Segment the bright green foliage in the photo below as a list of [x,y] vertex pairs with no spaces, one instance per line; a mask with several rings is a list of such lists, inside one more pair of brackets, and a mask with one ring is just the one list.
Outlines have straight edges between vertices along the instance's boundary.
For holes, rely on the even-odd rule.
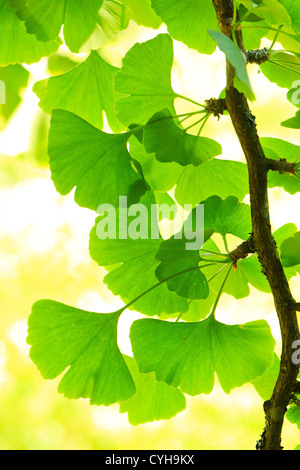
[[277,52],[271,55],[272,60],[260,65],[260,68],[263,73],[270,81],[275,83],[282,88],[286,88],[290,89],[295,81],[299,80],[300,66],[300,61],[299,57],[294,55],[288,54],[284,52]]
[[[85,52],[84,57],[60,52],[48,60],[49,77],[34,84],[33,89],[40,101],[42,117],[32,153],[44,156],[46,131],[51,117],[48,141],[49,166],[55,187],[62,196],[74,191],[75,203],[98,213],[89,241],[89,255],[106,273],[102,283],[125,304],[120,310],[107,314],[90,312],[49,300],[35,302],[29,320],[28,340],[31,358],[45,378],[52,379],[64,374],[57,389],[69,398],[89,398],[92,404],[103,405],[118,404],[133,425],[173,417],[186,407],[185,395],[209,394],[213,389],[216,376],[225,393],[250,381],[264,400],[269,398],[278,372],[278,358],[274,354],[275,343],[268,322],[261,320],[231,325],[218,321],[218,303],[223,293],[239,299],[249,296],[253,287],[269,295],[270,288],[256,253],[234,263],[227,245],[236,242],[236,247],[252,235],[251,206],[242,202],[249,193],[247,164],[222,155],[221,144],[203,134],[210,115],[221,117],[206,105],[177,93],[173,87],[174,41],[179,41],[197,52],[211,55],[218,46],[236,71],[235,87],[251,101],[256,98],[248,74],[246,56],[237,45],[237,28],[242,28],[246,48],[258,48],[265,36],[273,42],[267,62],[258,66],[270,81],[288,90],[287,99],[297,106],[300,40],[299,1],[282,0],[236,1],[232,39],[220,33],[213,3],[190,0],[0,0],[0,27],[3,39],[0,54],[0,65],[33,63],[56,52],[61,42],[61,33],[70,52]],[[287,224],[273,233],[288,280],[300,272],[300,233],[294,224]],[[27,85],[29,74],[21,64],[0,69],[0,80],[12,82],[10,106],[2,111],[4,119],[8,119],[19,104],[21,88]],[[136,43],[124,53],[121,68],[114,66],[121,58],[115,52],[116,42],[101,50],[120,31],[128,27],[130,20],[147,28],[140,37],[153,38]],[[264,137],[261,142],[267,158],[297,162],[300,154],[300,146],[281,139]],[[119,319],[128,309],[153,318],[135,320],[130,332],[133,357],[121,354],[117,341]],[[292,195],[300,191],[299,163],[293,175],[269,171],[268,187],[282,187]],[[298,111],[295,117],[281,124],[291,128],[300,128]],[[198,227],[196,217],[200,208],[204,208],[204,226]],[[292,422],[299,422],[296,410],[292,406],[288,412]],[[183,208],[185,222],[178,227],[175,223]],[[279,41],[285,50],[274,50]],[[110,61],[105,60],[109,51],[113,55]],[[185,114],[184,103],[190,102]],[[212,126],[218,125],[216,120],[211,119]],[[217,96],[225,98],[225,90]],[[169,225],[169,234],[163,231]]]
[[287,239],[281,244],[280,249],[283,266],[288,267],[294,266],[300,264],[300,232],[296,232],[294,236]]
[[148,153],[154,153],[157,160],[161,162],[170,162],[174,161],[183,166],[190,164],[197,166],[202,163],[213,158],[222,153],[222,148],[220,144],[213,140],[205,137],[198,137],[190,134],[174,123],[173,119],[167,119],[172,115],[167,110],[156,114],[152,117],[144,132],[144,136],[143,141],[145,148]]
[[[96,235],[99,230],[98,225],[102,218],[98,218],[90,236],[90,253],[92,258],[101,266],[117,265],[105,276],[104,281],[112,292],[116,295],[120,295],[123,300],[127,302],[136,298],[149,289],[157,284],[158,280],[155,275],[155,271],[159,263],[155,258],[157,252],[162,241],[160,237],[158,239],[152,238],[140,239],[134,240],[129,237],[125,237],[135,220],[135,216],[128,216],[127,222],[123,222],[125,214],[120,213],[123,209],[118,209],[117,215],[116,239],[101,239]],[[164,314],[185,313],[188,309],[188,301],[169,291],[165,283],[163,283],[156,288],[152,290],[133,304],[134,309],[151,316]],[[147,207],[155,203],[153,195],[147,192],[140,202]],[[157,228],[156,214],[154,214],[155,218],[152,218],[152,226],[148,226],[149,230],[152,230],[159,234]],[[120,232],[120,227],[124,231]],[[143,276],[139,275],[143,271]]]
[[179,1],[167,0],[151,0],[152,7],[167,26],[168,31],[173,38],[184,43],[189,47],[195,49],[201,53],[212,54],[215,50],[215,45],[207,33],[207,28],[217,29],[218,25],[213,6],[211,2],[206,2],[205,8],[200,8],[194,0],[183,0]]
[[173,62],[173,44],[171,39],[167,34],[162,34],[149,41],[135,44],[126,55],[123,60],[123,65],[120,71],[115,75],[115,90],[122,95],[130,95],[120,98],[116,103],[116,114],[120,121],[127,125],[134,124],[144,124],[157,112],[165,108],[173,109],[173,102],[176,95],[173,90],[171,84],[171,70]]
[[295,116],[287,120],[282,122],[281,125],[284,127],[295,129],[300,129],[300,111],[297,111]]
[[67,110],[77,115],[99,129],[103,129],[103,110],[111,127],[116,132],[120,131],[123,127],[115,117],[114,108],[115,101],[117,96],[113,89],[113,78],[118,69],[105,61],[96,51],[92,51],[87,59],[65,74],[46,79],[35,83],[34,87],[34,91],[40,99],[40,107],[49,114],[55,108]]
[[0,22],[1,38],[0,61],[0,66],[5,66],[10,64],[23,63],[31,64],[39,61],[42,57],[50,55],[57,50],[61,42],[58,40],[46,42],[38,41],[34,35],[28,33],[26,30],[25,24],[19,19],[14,10],[9,4],[8,0],[3,0],[0,4]]
[[186,407],[186,400],[184,395],[177,389],[175,389],[162,382],[157,382],[154,373],[147,373],[149,374],[140,373],[134,359],[128,356],[124,356],[125,361],[129,369],[135,383],[137,391],[133,397],[127,401],[120,404],[120,413],[128,412],[128,418],[130,423],[134,425],[149,422],[156,420],[168,419],[174,416]]
[[69,193],[76,185],[75,200],[79,205],[96,210],[100,204],[109,203],[118,206],[119,196],[127,194],[131,202],[136,202],[146,189],[145,185],[131,164],[131,158],[127,150],[127,141],[129,136],[125,133],[117,135],[104,133],[69,111],[55,110],[52,115],[49,137],[49,145],[50,167],[52,174],[52,178],[59,193],[64,195]]
[[223,160],[213,159],[196,167],[189,165],[183,173],[178,181],[175,192],[176,199],[180,205],[189,204],[196,205],[201,201],[213,195],[219,195],[222,199],[232,195],[242,200],[249,191],[248,184],[247,166],[244,163],[227,160]]
[[117,345],[117,324],[120,312],[108,314],[99,314],[76,309],[55,301],[43,300],[34,304],[28,323],[29,329],[27,341],[31,345],[30,356],[36,364],[44,378],[51,379],[61,374],[67,367],[71,366],[63,377],[57,390],[69,398],[90,398],[93,404],[109,405],[118,401],[125,401],[135,394],[135,386],[121,353]]
[[[10,66],[0,68],[0,80],[7,84],[6,89],[6,94],[5,105],[0,105],[0,115],[2,121],[3,119],[3,124],[10,118],[22,100],[20,94],[24,88],[25,89],[28,83],[30,74],[24,67],[18,64],[8,65]],[[0,127],[2,127],[2,123],[0,121]]]
[[136,23],[155,29],[157,29],[161,24],[161,19],[159,18],[151,7],[151,0],[120,0],[122,4],[130,8],[131,12],[132,18]]
[[154,371],[158,381],[164,381],[174,387],[179,387],[183,392],[193,395],[204,393],[208,394],[213,390],[215,372],[224,391],[228,394],[231,389],[242,385],[260,375],[273,363],[274,342],[268,324],[264,321],[256,321],[241,325],[226,325],[217,321],[211,316],[206,320],[196,323],[173,323],[150,319],[135,320],[131,328],[130,337],[134,355],[140,370],[144,372]]
[[[273,159],[278,160],[282,158],[289,162],[296,162],[300,154],[300,146],[296,145],[284,140],[275,138],[262,138],[261,140],[266,156]],[[272,188],[277,186],[282,187],[290,194],[294,194],[300,190],[300,182],[299,178],[295,175],[287,173],[281,174],[277,172],[271,172],[268,176],[268,186]]]
[[[242,86],[242,90],[251,101],[255,100],[254,94],[249,78],[246,66],[246,62],[244,57],[241,51],[237,45],[225,35],[217,31],[209,30],[209,33],[212,37],[217,43],[220,49],[226,56],[226,57],[236,70],[236,78],[238,78],[240,86]],[[237,82],[236,85],[239,89]]]
[[30,34],[34,34],[40,41],[49,41],[57,38],[60,32],[62,25],[64,25],[63,31],[66,44],[73,52],[79,52],[80,47],[88,38],[92,33],[96,25],[98,17],[98,10],[102,4],[102,0],[45,0],[29,0],[9,0],[12,6],[16,7],[18,15],[21,19],[25,21],[27,30]]
[[263,0],[253,11],[253,13],[262,18],[266,19],[270,24],[275,25],[280,25],[291,26],[291,19],[288,13],[284,7],[279,0]]
[[[201,259],[197,250],[187,250],[185,246],[187,242],[186,238],[177,239],[173,237],[170,239],[162,242],[158,251],[156,257],[160,262],[160,264],[156,270],[156,276],[161,281],[168,278],[167,285],[170,291],[174,291],[179,295],[191,299],[205,299],[208,297],[209,291],[207,280],[204,275],[198,267]],[[178,273],[183,273],[179,276],[175,275]]]

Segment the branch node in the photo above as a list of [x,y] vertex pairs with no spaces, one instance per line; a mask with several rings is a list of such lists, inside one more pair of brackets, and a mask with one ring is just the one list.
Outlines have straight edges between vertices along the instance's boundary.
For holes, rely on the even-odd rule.
[[269,49],[265,47],[265,48],[253,50],[246,51],[246,53],[247,63],[251,63],[250,64],[254,63],[259,65],[268,61],[270,54],[270,53]]
[[205,100],[206,110],[208,113],[212,114],[219,119],[220,119],[220,115],[223,115],[225,110],[227,110],[226,99],[220,98],[218,99],[214,98],[210,98],[212,99]]

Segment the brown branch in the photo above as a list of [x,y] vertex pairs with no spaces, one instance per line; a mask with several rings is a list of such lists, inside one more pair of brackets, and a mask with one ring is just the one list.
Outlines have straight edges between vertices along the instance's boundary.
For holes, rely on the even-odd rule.
[[268,170],[277,171],[281,174],[288,173],[295,174],[295,163],[287,162],[286,159],[282,159],[278,160],[268,158],[267,161],[267,168]]
[[247,63],[254,63],[259,65],[266,62],[269,58],[270,53],[268,48],[262,48],[264,49],[248,50],[246,53]]
[[255,253],[255,249],[252,236],[249,239],[241,244],[234,250],[229,253],[230,258],[232,259],[235,265],[237,265],[236,264],[238,260],[246,258],[249,254]]
[[[281,450],[281,435],[284,417],[300,366],[292,362],[292,345],[294,341],[299,339],[299,330],[297,322],[295,304],[276,247],[271,230],[269,210],[267,178],[268,170],[268,162],[261,145],[253,117],[244,94],[239,93],[234,87],[235,68],[227,61],[226,105],[246,159],[248,168],[252,227],[252,235],[258,258],[269,282],[281,330],[282,342],[282,348],[280,370],[277,381],[270,400],[264,405],[266,421],[265,428],[259,443],[258,448],[265,450]],[[212,0],[216,11],[221,31],[232,39],[231,17],[233,19],[233,0]],[[236,30],[236,37],[239,47],[244,51],[242,32]]]

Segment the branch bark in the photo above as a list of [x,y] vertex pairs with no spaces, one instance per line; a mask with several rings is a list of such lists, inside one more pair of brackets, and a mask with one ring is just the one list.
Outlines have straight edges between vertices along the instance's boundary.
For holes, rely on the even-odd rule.
[[[256,448],[264,450],[281,450],[281,436],[284,417],[298,375],[299,365],[292,363],[292,343],[299,338],[299,331],[296,314],[296,304],[291,293],[277,250],[271,229],[269,210],[267,178],[269,167],[268,160],[265,156],[257,131],[254,117],[251,112],[246,98],[234,86],[235,68],[227,61],[226,105],[245,156],[248,168],[252,227],[252,239],[261,265],[270,285],[281,330],[282,342],[281,362],[279,375],[271,397],[264,405],[266,422],[264,430]],[[232,39],[232,28],[231,24],[233,16],[234,8],[232,0],[212,0],[215,8],[220,27],[222,33]],[[245,53],[242,32],[236,30],[236,40],[241,50]]]

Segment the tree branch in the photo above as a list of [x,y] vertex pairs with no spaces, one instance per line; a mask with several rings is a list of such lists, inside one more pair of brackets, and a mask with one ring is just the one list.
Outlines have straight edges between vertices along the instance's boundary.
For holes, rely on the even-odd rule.
[[267,168],[268,170],[277,171],[281,174],[288,173],[295,174],[295,163],[287,162],[286,159],[282,159],[278,160],[268,158],[267,161]]
[[[268,168],[268,161],[264,154],[253,118],[244,94],[239,93],[234,87],[235,68],[227,61],[226,105],[246,159],[248,168],[252,227],[252,235],[258,258],[267,277],[272,293],[276,310],[280,325],[282,340],[282,351],[279,375],[271,397],[264,407],[266,420],[265,427],[257,448],[265,450],[281,450],[281,435],[285,412],[298,375],[299,365],[292,363],[292,343],[299,338],[299,330],[297,322],[295,304],[276,247],[271,230],[269,210],[267,178]],[[233,16],[233,0],[212,0],[216,11],[221,31],[232,39],[232,29],[230,20]],[[237,42],[242,51],[244,51],[242,32],[237,30],[236,35]]]
[[230,258],[233,260],[234,264],[236,264],[238,260],[246,258],[249,254],[255,253],[255,248],[252,236],[249,239],[241,244],[234,250],[229,253]]

